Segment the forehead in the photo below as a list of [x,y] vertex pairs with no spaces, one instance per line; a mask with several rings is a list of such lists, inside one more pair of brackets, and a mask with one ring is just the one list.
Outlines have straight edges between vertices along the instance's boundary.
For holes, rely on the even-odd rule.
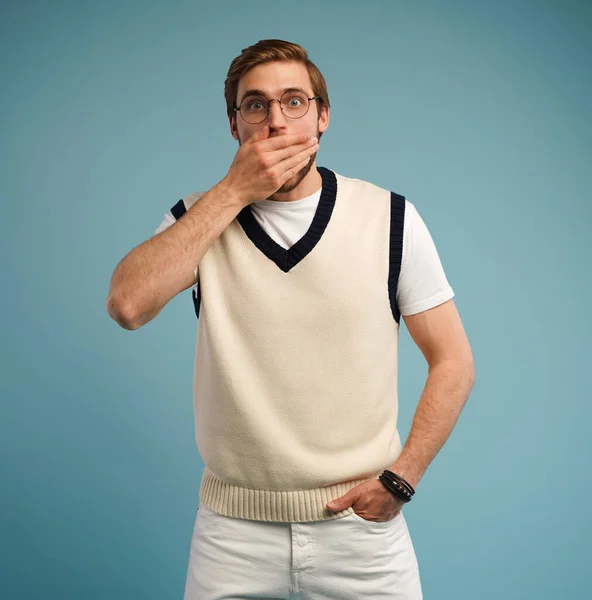
[[285,88],[296,87],[300,87],[312,93],[312,88],[309,75],[305,65],[299,62],[292,62],[282,61],[278,62],[266,63],[253,68],[243,75],[239,81],[237,93],[238,99],[247,89],[259,89],[265,92],[270,96],[274,96],[278,97]]

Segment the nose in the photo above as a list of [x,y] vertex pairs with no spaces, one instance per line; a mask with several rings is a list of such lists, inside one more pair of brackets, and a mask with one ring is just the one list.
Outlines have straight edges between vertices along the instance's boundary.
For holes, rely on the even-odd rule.
[[285,128],[286,122],[286,118],[281,109],[279,101],[273,99],[269,105],[268,124],[271,129],[278,129]]

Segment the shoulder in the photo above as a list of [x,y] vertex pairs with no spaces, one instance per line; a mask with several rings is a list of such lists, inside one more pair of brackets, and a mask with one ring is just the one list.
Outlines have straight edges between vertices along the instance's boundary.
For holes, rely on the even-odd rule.
[[177,201],[164,215],[164,217],[157,229],[155,231],[155,235],[165,230],[178,220],[189,208],[203,196],[207,192],[195,192]]
[[181,199],[173,206],[171,208],[169,212],[176,219],[180,218],[183,214],[193,206],[206,192],[194,192],[185,197]]
[[346,176],[333,171],[336,177],[338,185],[338,190],[340,183],[342,187],[351,188],[357,190],[362,190],[368,193],[376,193],[377,195],[384,194],[390,194],[392,191],[379,186],[369,181],[354,177]]
[[334,172],[337,182],[337,190],[342,192],[349,193],[366,198],[376,199],[377,202],[383,202],[391,205],[396,210],[397,214],[402,215],[408,205],[404,195],[391,189],[384,188],[369,181],[358,178],[346,176]]
[[187,210],[193,206],[201,197],[205,195],[206,191],[202,191],[200,192],[196,192],[189,195],[182,199]]

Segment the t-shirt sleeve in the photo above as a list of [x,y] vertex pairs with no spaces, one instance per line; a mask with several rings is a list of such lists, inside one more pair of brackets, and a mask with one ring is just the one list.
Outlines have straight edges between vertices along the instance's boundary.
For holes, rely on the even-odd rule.
[[403,244],[401,268],[397,288],[396,300],[401,314],[407,316],[419,313],[439,305],[454,297],[454,292],[448,282],[441,262],[433,240],[429,231],[414,205],[406,199],[404,223]]
[[[164,214],[164,218],[156,230],[154,235],[158,234],[165,230],[173,224],[175,223],[175,219],[170,212]],[[198,265],[194,270],[194,286],[197,285],[198,279]]]

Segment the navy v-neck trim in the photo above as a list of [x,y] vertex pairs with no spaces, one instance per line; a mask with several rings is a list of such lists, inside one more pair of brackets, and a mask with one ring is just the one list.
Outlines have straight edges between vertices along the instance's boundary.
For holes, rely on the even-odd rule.
[[321,238],[329,222],[335,204],[337,191],[337,182],[335,173],[324,167],[316,167],[322,178],[322,190],[315,214],[308,230],[297,242],[288,249],[283,248],[264,230],[254,216],[249,205],[245,206],[236,217],[246,234],[256,247],[279,267],[282,271],[287,272],[296,265],[311,252]]

